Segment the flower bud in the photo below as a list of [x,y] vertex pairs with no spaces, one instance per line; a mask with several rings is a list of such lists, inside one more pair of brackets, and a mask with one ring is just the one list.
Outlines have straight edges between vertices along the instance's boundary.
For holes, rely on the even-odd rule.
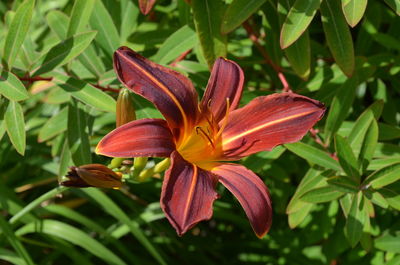
[[60,185],[71,187],[89,187],[112,188],[120,188],[122,185],[121,176],[107,167],[101,164],[89,164],[78,167],[70,167],[70,170],[66,176],[61,179]]
[[136,119],[136,116],[132,96],[128,89],[124,88],[120,91],[117,101],[116,110],[116,126],[118,127]]

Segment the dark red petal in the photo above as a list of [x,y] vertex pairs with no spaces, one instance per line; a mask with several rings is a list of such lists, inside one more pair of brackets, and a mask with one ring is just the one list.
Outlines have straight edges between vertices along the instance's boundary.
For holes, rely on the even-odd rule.
[[261,179],[255,174],[253,172],[242,166],[237,164],[222,164],[212,169],[212,172],[219,176],[219,181],[238,199],[246,214],[256,235],[261,238],[269,231],[272,223],[272,208],[270,196],[267,188]]
[[96,149],[96,153],[107,156],[114,157],[139,157],[143,156],[150,157],[168,157],[175,149],[173,137],[165,121],[161,119],[143,119],[141,120],[136,120],[119,127],[108,134],[100,141]]
[[321,119],[325,111],[324,105],[318,101],[299,95],[292,93],[280,93],[256,98],[244,107],[233,111],[228,118],[228,122],[222,134],[223,148],[224,152],[223,159],[234,160],[261,151],[270,150],[277,145],[299,141],[316,122]]
[[161,206],[168,219],[179,235],[181,235],[200,221],[210,219],[212,215],[212,206],[213,202],[218,196],[214,189],[217,182],[216,177],[210,172],[197,167],[197,166],[188,162],[181,157],[178,152],[173,152],[171,158],[171,167],[166,172],[161,195]]
[[140,10],[142,13],[142,14],[146,15],[150,12],[156,1],[157,0],[139,0],[139,4]]
[[217,123],[225,116],[226,112],[227,103],[226,99],[229,99],[229,105],[230,103],[229,111],[234,110],[238,106],[242,92],[244,80],[244,75],[242,69],[235,62],[221,58],[220,58],[215,61],[209,81],[201,103],[202,110],[206,110],[208,106],[211,110]]
[[198,112],[198,103],[197,94],[191,82],[183,75],[175,71],[154,63],[126,47],[120,47],[114,54],[114,67],[120,81],[128,88],[152,102],[160,111],[166,119],[175,137],[179,137],[182,133],[191,131],[197,120]]

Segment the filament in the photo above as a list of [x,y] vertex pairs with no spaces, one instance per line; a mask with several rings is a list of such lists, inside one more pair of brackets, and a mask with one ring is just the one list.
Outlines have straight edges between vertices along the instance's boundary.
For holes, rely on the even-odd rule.
[[214,150],[215,148],[215,146],[212,140],[206,132],[199,126],[197,126],[196,129],[196,133],[201,135],[203,138],[205,140],[209,142],[213,148]]

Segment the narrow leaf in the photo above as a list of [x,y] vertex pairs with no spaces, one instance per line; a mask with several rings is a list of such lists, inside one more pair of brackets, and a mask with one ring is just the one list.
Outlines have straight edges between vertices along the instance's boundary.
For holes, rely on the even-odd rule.
[[86,32],[77,34],[70,38],[64,41],[62,41],[40,57],[33,68],[31,72],[33,76],[42,74],[50,71],[57,67],[61,66],[69,62],[85,50],[89,45],[94,38],[97,32]]
[[90,18],[94,5],[95,0],[75,0],[75,1],[74,5],[72,9],[71,16],[68,26],[66,37],[68,38],[73,36],[75,34],[84,31],[85,28]]
[[289,150],[299,156],[307,160],[311,163],[315,164],[331,169],[338,171],[342,170],[339,164],[339,163],[323,151],[312,146],[299,142],[297,143],[287,144],[283,145]]
[[394,232],[393,234],[391,233],[386,233],[382,236],[376,239],[375,242],[375,246],[376,248],[384,251],[396,253],[400,253],[400,232]]
[[98,33],[95,40],[102,48],[111,59],[113,52],[120,46],[120,40],[118,32],[110,14],[104,5],[102,1],[95,1],[94,9],[90,18],[90,25],[92,29],[97,30]]
[[363,173],[368,166],[375,152],[376,147],[378,143],[378,134],[379,134],[377,122],[373,120],[370,125],[366,133],[363,144],[362,144],[360,153],[359,158],[359,160],[361,163],[362,168],[361,169]]
[[68,109],[69,108],[65,107],[58,113],[49,119],[43,126],[40,130],[39,133],[38,137],[38,141],[41,142],[47,141],[47,140],[52,138],[66,130],[67,128]]
[[70,21],[69,17],[64,13],[58,10],[52,10],[46,15],[46,19],[48,24],[50,28],[57,36],[60,40],[65,40],[67,33],[68,25]]
[[307,80],[310,74],[311,69],[311,52],[309,34],[307,29],[294,43],[284,50],[286,56],[290,64],[297,75],[304,80]]
[[227,34],[239,26],[246,20],[262,6],[267,0],[234,0],[229,6],[226,11],[223,18],[221,30],[223,34]]
[[332,201],[337,199],[344,195],[344,193],[333,189],[329,186],[324,186],[326,187],[320,187],[309,191],[300,197],[300,199],[306,202],[313,203],[322,203]]
[[116,103],[115,99],[99,89],[83,81],[72,78],[67,76],[56,74],[52,81],[64,90],[69,93],[75,98],[79,100],[100,110],[108,112],[116,112]]
[[354,181],[346,177],[340,176],[336,176],[332,177],[327,180],[328,184],[332,186],[335,190],[343,192],[350,193],[358,192],[359,190],[358,184]]
[[371,185],[374,189],[378,189],[390,184],[400,179],[400,163],[392,165],[379,170],[373,173],[366,178],[363,184],[364,185]]
[[198,43],[198,39],[196,33],[188,26],[186,25],[181,28],[175,32],[169,37],[165,41],[158,50],[156,54],[152,59],[160,64],[167,64],[176,59],[180,55],[186,51],[193,48]]
[[29,94],[23,84],[13,73],[5,71],[2,71],[0,75],[0,94],[4,96],[10,100],[17,101],[24,100],[28,98]]
[[86,233],[70,225],[56,220],[47,219],[41,221],[38,223],[30,223],[22,227],[17,231],[17,235],[21,236],[30,233],[41,233],[51,235],[65,240],[73,244],[81,247],[96,256],[110,264],[122,265],[127,263],[124,262],[110,250],[93,238]]
[[342,168],[347,175],[349,177],[357,183],[361,182],[360,181],[360,175],[358,162],[347,140],[339,135],[336,135],[335,140],[335,149],[337,153],[339,160],[339,162]]
[[72,157],[74,164],[78,166],[91,163],[91,154],[88,134],[86,130],[87,125],[86,116],[87,116],[80,103],[74,100],[68,105],[68,128],[70,128],[67,132],[69,147],[71,151]]
[[329,47],[336,62],[344,73],[348,76],[352,75],[354,71],[355,63],[353,43],[352,37],[349,29],[340,6],[339,1],[323,1],[321,5],[320,11],[321,11],[323,27],[327,41]]
[[205,57],[209,67],[211,69],[215,61],[219,57],[225,57],[227,50],[226,44],[227,40],[226,35],[222,35],[220,30],[222,22],[222,14],[225,7],[223,2],[220,0],[193,0],[192,3],[193,13],[196,29],[204,56]]
[[342,6],[343,12],[348,24],[352,27],[355,27],[359,22],[362,18],[365,12],[367,5],[368,0],[352,0],[348,1],[342,0]]
[[385,188],[383,188],[379,190],[379,191],[385,199],[390,206],[395,209],[399,211],[400,211],[400,193],[391,189]]
[[27,265],[32,265],[34,264],[29,254],[25,248],[15,234],[10,225],[5,219],[3,215],[0,215],[0,227],[1,233],[5,235],[5,239],[6,239],[10,242],[11,246],[15,249],[19,256],[25,261]]
[[356,76],[347,80],[337,91],[332,101],[332,103],[328,113],[327,118],[325,125],[325,130],[326,134],[325,141],[328,145],[332,137],[337,131],[347,116],[355,97],[355,93],[358,83],[358,79]]
[[21,105],[14,101],[10,101],[5,114],[4,119],[6,126],[7,133],[13,145],[19,154],[24,155],[25,152],[26,142],[25,124],[23,111]]
[[12,21],[10,26],[5,40],[3,58],[5,62],[9,69],[11,69],[15,60],[28,32],[35,3],[35,0],[27,0],[19,5],[19,6]]
[[354,247],[358,243],[361,238],[365,221],[365,216],[366,218],[365,212],[362,192],[360,192],[353,197],[349,213],[347,217],[347,220],[345,228],[347,238],[351,246]]
[[311,22],[315,14],[321,3],[321,0],[296,0],[296,1],[290,10],[282,27],[280,41],[281,48],[284,49],[288,47],[298,39],[304,32],[307,28]]

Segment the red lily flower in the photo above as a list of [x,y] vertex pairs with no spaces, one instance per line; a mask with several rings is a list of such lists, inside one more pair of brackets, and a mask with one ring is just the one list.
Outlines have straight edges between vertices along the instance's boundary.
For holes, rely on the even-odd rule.
[[203,99],[198,103],[198,96],[192,84],[185,76],[150,61],[126,47],[121,47],[114,53],[114,66],[120,80],[129,89],[151,101],[160,111],[166,119],[145,119],[133,121],[118,128],[106,135],[97,146],[97,153],[113,157],[131,157],[146,156],[171,158],[171,167],[166,171],[161,194],[161,206],[167,217],[180,236],[197,223],[211,218],[213,201],[219,197],[214,188],[219,181],[237,198],[244,209],[257,236],[262,237],[267,233],[271,225],[272,215],[271,201],[267,187],[257,175],[241,165],[220,161],[233,161],[260,151],[270,150],[280,144],[299,141],[316,122],[323,116],[325,109],[320,102],[292,93],[284,93],[258,97],[245,106],[237,109],[242,92],[244,77],[241,69],[235,62],[220,58],[215,63]]

